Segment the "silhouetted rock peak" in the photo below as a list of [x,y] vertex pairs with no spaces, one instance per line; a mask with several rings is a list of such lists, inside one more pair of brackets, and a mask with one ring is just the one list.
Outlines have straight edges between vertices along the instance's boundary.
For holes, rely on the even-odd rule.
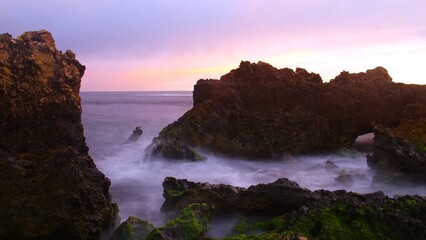
[[379,84],[382,83],[391,83],[392,79],[385,68],[381,67],[376,67],[376,68],[369,70],[368,70],[364,73],[352,73],[352,74],[346,71],[342,71],[336,78],[331,80],[330,83],[340,84],[357,83]]

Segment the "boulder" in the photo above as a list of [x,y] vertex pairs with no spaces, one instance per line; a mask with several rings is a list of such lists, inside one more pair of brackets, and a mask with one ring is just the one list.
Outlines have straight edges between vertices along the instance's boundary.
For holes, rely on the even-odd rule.
[[179,217],[173,220],[168,221],[165,226],[158,228],[154,229],[146,238],[146,240],[190,240],[205,239],[204,235],[209,229],[209,227],[214,208],[204,203],[193,203],[195,204],[190,204],[185,208],[181,212]]
[[328,170],[336,170],[340,168],[332,161],[330,160],[327,160],[324,165],[326,166],[324,167]]
[[0,34],[0,239],[99,239],[102,233],[108,229],[116,218],[117,206],[111,202],[109,191],[110,181],[96,167],[88,152],[81,121],[81,109],[79,92],[81,78],[86,68],[75,59],[75,54],[68,50],[64,53],[56,49],[54,40],[49,32],[43,31],[27,32],[15,39],[9,34]]
[[341,173],[336,179],[335,177],[335,181],[336,181],[346,186],[350,186],[352,185],[354,180],[353,179],[351,175],[347,173],[343,172],[345,173]]
[[193,94],[194,106],[175,122],[165,127],[155,139],[152,144],[156,154],[168,149],[154,146],[172,142],[190,149],[197,148],[232,157],[263,158],[278,158],[284,154],[294,154],[335,149],[353,144],[359,135],[372,132],[375,125],[395,126],[408,116],[426,117],[426,85],[408,85],[393,82],[386,69],[379,67],[365,72],[352,74],[344,71],[328,83],[323,83],[319,75],[299,68],[294,71],[288,68],[277,69],[266,63],[241,62],[240,66],[217,80],[199,80],[195,86]]
[[151,231],[155,229],[155,227],[147,221],[144,221],[136,217],[132,216],[130,216],[126,221],[120,224],[120,225],[115,231],[110,239],[111,240],[142,240],[146,238],[149,234]]

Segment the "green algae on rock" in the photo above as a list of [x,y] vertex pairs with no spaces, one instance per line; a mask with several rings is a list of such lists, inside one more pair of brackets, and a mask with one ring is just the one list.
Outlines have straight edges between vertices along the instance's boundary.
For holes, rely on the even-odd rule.
[[161,239],[166,240],[194,240],[201,239],[204,234],[209,228],[210,223],[214,208],[210,205],[203,203],[194,203],[189,205],[181,211],[181,213],[179,217],[173,220],[168,221],[164,227],[157,228],[150,233],[146,239],[149,240],[157,240]]
[[147,221],[144,221],[133,216],[130,216],[125,222],[121,223],[110,239],[111,240],[142,240],[146,238],[149,234],[151,231],[155,229],[155,227]]
[[[334,191],[319,190],[315,191],[304,190],[295,183],[288,180],[282,179],[270,184],[259,184],[245,189],[221,184],[217,185],[205,183],[196,183],[167,177],[164,186],[170,188],[174,186],[179,194],[165,194],[167,210],[179,210],[186,204],[193,202],[207,202],[215,206],[215,210],[226,214],[235,212],[257,216],[267,217],[271,219],[261,222],[250,222],[246,220],[240,221],[234,228],[234,236],[229,236],[230,239],[355,239],[426,239],[426,198],[418,196],[400,196],[393,198],[386,197],[382,192],[366,194],[358,194],[342,190]],[[172,201],[166,197],[172,197]]]

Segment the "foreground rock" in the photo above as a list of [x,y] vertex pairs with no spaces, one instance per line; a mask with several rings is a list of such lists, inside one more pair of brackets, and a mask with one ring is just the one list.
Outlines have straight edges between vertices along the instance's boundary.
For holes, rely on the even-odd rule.
[[[189,148],[196,147],[229,156],[240,156],[252,158],[276,158],[285,153],[299,153],[326,150],[351,145],[359,135],[373,131],[373,127],[380,123],[384,126],[395,126],[408,115],[426,108],[426,86],[394,83],[386,70],[380,67],[362,73],[352,74],[344,72],[328,83],[323,83],[319,75],[299,68],[294,71],[288,68],[277,69],[266,63],[241,62],[240,67],[216,80],[199,80],[194,87],[194,106],[177,121],[164,128],[153,143],[154,146],[170,142],[178,143]],[[174,158],[173,155],[163,154],[167,158]],[[426,117],[424,110],[421,116]]]
[[277,213],[283,213],[283,212],[297,209],[302,206],[308,201],[314,201],[314,195],[307,189],[301,188],[298,184],[287,179],[279,179],[275,182],[271,184],[260,184],[246,188],[236,187],[222,184],[214,185],[207,183],[196,183],[190,182],[184,179],[176,179],[168,176],[163,183],[165,202],[161,210],[178,210],[183,208],[192,203],[205,203],[214,205],[216,209],[227,212],[231,211],[241,212],[264,213],[268,212]]
[[135,217],[131,217],[120,225],[118,229],[114,233],[110,240],[144,240],[142,239],[151,240],[191,240],[204,239],[204,235],[208,230],[214,208],[206,204],[200,204],[196,203],[194,204],[190,204],[180,212],[180,215],[176,218],[167,222],[165,226],[157,228],[145,221],[143,221]]
[[96,167],[88,152],[81,122],[81,111],[79,91],[81,78],[86,68],[75,59],[75,54],[68,50],[64,53],[56,49],[52,35],[45,30],[35,32],[27,32],[15,39],[8,34],[0,34],[0,185],[0,239],[99,239],[103,231],[108,228],[115,217],[118,208],[111,201],[109,190],[110,182]]
[[397,127],[391,128],[376,127],[374,131],[375,137],[374,154],[367,157],[367,162],[370,168],[377,170],[376,182],[404,183],[419,182],[426,182],[426,118],[422,119],[410,120],[405,121]]
[[135,217],[131,216],[126,220],[126,221],[120,224],[120,225],[113,234],[110,240],[132,240],[145,239],[151,231],[155,229],[153,225],[146,221],[144,221]]
[[332,192],[324,190],[311,191],[302,188],[287,179],[281,179],[269,184],[259,184],[246,189],[225,185],[216,185],[205,183],[195,183],[184,180],[179,180],[169,177],[164,180],[164,190],[165,202],[162,210],[179,210],[186,204],[206,202],[214,205],[216,210],[225,213],[237,212],[268,216],[275,216],[264,222],[246,223],[244,227],[239,223],[234,227],[240,235],[234,239],[246,239],[249,232],[260,234],[249,239],[297,239],[304,235],[310,239],[426,239],[426,198],[418,196],[407,196],[395,198],[386,197],[382,192],[367,194],[358,194],[341,190]]

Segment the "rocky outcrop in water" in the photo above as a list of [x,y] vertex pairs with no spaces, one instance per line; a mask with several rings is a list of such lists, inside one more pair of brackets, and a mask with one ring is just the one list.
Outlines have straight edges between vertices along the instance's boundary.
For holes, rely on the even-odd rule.
[[137,126],[133,131],[131,135],[126,142],[127,143],[135,142],[142,136],[143,132],[142,128],[141,126]]
[[165,201],[162,207],[162,211],[181,209],[191,203],[205,203],[216,206],[214,207],[221,211],[250,212],[254,213],[259,212],[263,213],[270,212],[277,214],[296,209],[302,206],[308,201],[313,201],[314,195],[307,189],[301,188],[298,184],[287,179],[279,179],[275,182],[270,184],[260,184],[246,188],[236,187],[229,185],[220,184],[216,185],[207,183],[196,183],[190,182],[184,179],[176,179],[168,176],[163,183]]
[[426,182],[426,118],[422,119],[406,120],[397,127],[391,128],[386,128],[378,126],[374,129],[375,137],[374,154],[367,157],[367,162],[370,168],[377,170],[377,174],[375,178],[376,182],[404,183],[421,182]]
[[[154,141],[152,149],[156,149],[155,146],[172,142],[191,148],[196,147],[229,156],[240,156],[252,158],[275,158],[287,153],[299,153],[326,150],[351,145],[359,135],[373,131],[373,127],[379,124],[383,126],[395,126],[408,115],[425,108],[426,100],[426,85],[406,85],[393,82],[386,69],[380,67],[361,73],[351,74],[345,71],[328,83],[323,83],[319,75],[299,68],[294,71],[288,68],[277,69],[266,63],[241,62],[240,67],[216,80],[199,80],[195,86],[193,94],[194,106],[177,121],[164,128]],[[173,156],[162,154],[167,158],[173,158]]]
[[117,206],[111,202],[109,191],[110,181],[96,167],[88,152],[81,122],[81,111],[79,91],[81,78],[86,68],[75,59],[75,54],[69,50],[64,53],[56,49],[54,40],[49,32],[43,31],[27,32],[16,38],[8,34],[0,34],[0,239],[99,239],[103,230],[109,228],[117,212]]
[[283,178],[268,184],[259,184],[246,189],[222,184],[217,185],[205,183],[195,183],[182,179],[176,179],[169,177],[163,182],[165,202],[162,210],[169,211],[178,211],[188,204],[197,203],[204,203],[212,204],[216,210],[226,214],[235,212],[271,217],[266,222],[258,223],[243,227],[237,225],[235,228],[246,234],[245,230],[264,234],[253,238],[257,239],[287,239],[291,236],[306,236],[310,239],[424,239],[426,235],[426,198],[418,196],[406,196],[395,198],[386,197],[382,192],[367,194],[358,194],[341,190],[332,192],[324,190],[310,191],[301,187],[296,183]]

